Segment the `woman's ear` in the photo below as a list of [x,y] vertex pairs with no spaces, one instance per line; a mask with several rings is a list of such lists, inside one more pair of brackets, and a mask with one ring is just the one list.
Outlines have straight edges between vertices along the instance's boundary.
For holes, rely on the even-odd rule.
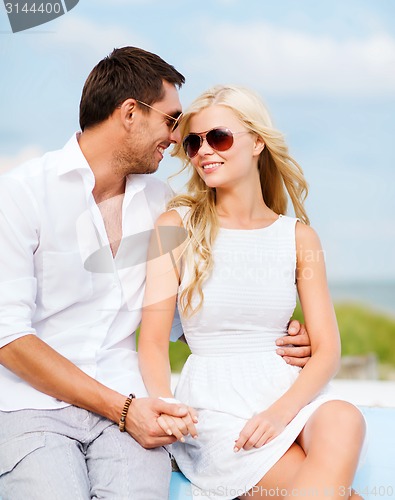
[[253,152],[254,150],[254,156],[259,156],[265,147],[265,145],[264,141],[262,137],[257,135],[255,139]]

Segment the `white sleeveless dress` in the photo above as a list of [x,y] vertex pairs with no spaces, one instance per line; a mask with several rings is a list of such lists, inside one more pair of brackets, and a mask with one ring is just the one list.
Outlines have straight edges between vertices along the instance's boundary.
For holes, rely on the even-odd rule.
[[[262,229],[238,230],[221,228],[213,247],[214,267],[212,274],[203,286],[204,298],[203,308],[189,319],[180,314],[184,333],[192,353],[183,368],[175,394],[176,399],[197,409],[199,416],[198,439],[187,438],[185,443],[178,442],[172,445],[172,452],[180,469],[191,482],[197,497],[232,499],[252,488],[291,446],[314,411],[324,402],[334,398],[327,388],[316,398],[299,412],[280,435],[263,447],[233,453],[234,443],[247,421],[277,400],[293,384],[301,369],[288,365],[276,352],[276,339],[286,334],[287,325],[296,305],[295,269],[296,263],[295,226],[297,219],[281,216],[271,225]],[[183,207],[176,209],[183,219],[188,216],[188,208]],[[181,291],[188,281],[188,270],[185,270],[181,285]]]

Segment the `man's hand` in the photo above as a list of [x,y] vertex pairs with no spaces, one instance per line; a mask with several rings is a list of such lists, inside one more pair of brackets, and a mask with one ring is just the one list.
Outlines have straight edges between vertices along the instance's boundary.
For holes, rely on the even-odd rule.
[[309,336],[305,327],[296,320],[292,320],[288,327],[288,335],[277,339],[276,344],[279,348],[276,351],[287,363],[295,366],[304,367],[309,360],[311,355],[311,345]]
[[157,420],[163,413],[175,417],[186,417],[189,413],[188,406],[181,404],[174,404],[168,403],[156,398],[138,398],[133,400],[127,413],[126,426],[127,431],[139,444],[145,448],[153,448],[170,444],[176,441],[176,437],[168,435],[159,425]]

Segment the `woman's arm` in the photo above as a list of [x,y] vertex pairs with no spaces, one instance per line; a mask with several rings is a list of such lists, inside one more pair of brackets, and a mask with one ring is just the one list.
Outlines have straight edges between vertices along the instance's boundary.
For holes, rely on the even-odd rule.
[[297,287],[306,327],[310,335],[312,355],[310,360],[301,372],[298,378],[292,386],[277,403],[288,414],[287,419],[291,420],[301,408],[310,402],[333,377],[338,371],[340,363],[340,337],[335,314],[327,283],[324,255],[318,236],[312,228],[301,223],[297,223],[296,228],[297,262]]
[[[177,247],[171,252],[164,253],[161,235],[165,234],[168,238],[171,232],[166,228],[181,227],[182,222],[180,217],[176,211],[170,211],[161,215],[156,222],[155,231],[150,243],[149,255],[151,254],[147,264],[146,284],[138,348],[138,355],[140,368],[146,388],[150,396],[157,397],[173,397],[170,386],[170,373],[169,350],[170,333],[175,310],[179,282],[181,253],[183,248],[183,244],[177,246],[178,242],[173,245],[167,241],[166,248]],[[159,250],[160,256],[153,258],[153,251]]]
[[[161,214],[156,224],[154,235],[151,239],[147,266],[146,287],[143,305],[142,321],[140,331],[138,349],[139,364],[144,383],[151,397],[173,398],[170,383],[170,374],[169,347],[170,335],[176,304],[176,300],[180,278],[180,263],[183,249],[188,242],[173,228],[180,228],[183,223],[175,210]],[[197,437],[196,429],[194,425],[197,421],[196,411],[192,408],[188,408],[188,414],[184,417],[179,418],[163,413],[157,420],[162,429],[169,435],[174,435],[179,441],[184,441],[184,436],[188,434]]]
[[254,417],[246,425],[235,444],[236,451],[242,447],[249,449],[255,446],[261,446],[278,435],[300,410],[312,400],[337,372],[340,362],[340,338],[333,306],[328,289],[323,251],[318,236],[312,228],[301,223],[297,223],[296,229],[297,263],[297,285],[299,297],[304,315],[306,327],[310,335],[312,355],[309,361],[300,373],[296,381],[287,392],[265,411]]

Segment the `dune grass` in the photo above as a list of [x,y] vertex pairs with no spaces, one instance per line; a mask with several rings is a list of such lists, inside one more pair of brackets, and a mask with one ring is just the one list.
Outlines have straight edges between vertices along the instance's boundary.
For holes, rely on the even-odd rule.
[[[371,353],[375,353],[379,362],[391,365],[395,368],[395,319],[385,314],[376,311],[363,304],[342,302],[335,305],[335,309],[341,337],[342,347],[342,355],[363,355]],[[303,316],[299,305],[294,314],[296,319],[303,321]]]

